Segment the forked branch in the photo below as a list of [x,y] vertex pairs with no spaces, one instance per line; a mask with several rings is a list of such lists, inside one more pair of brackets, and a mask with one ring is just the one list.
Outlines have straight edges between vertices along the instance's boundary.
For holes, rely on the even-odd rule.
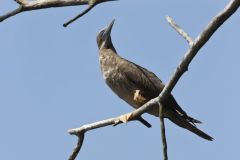
[[83,126],[79,128],[71,129],[67,132],[72,135],[76,135],[78,138],[78,142],[76,146],[73,150],[72,154],[70,155],[68,160],[74,160],[79,152],[82,146],[84,139],[85,133],[88,131],[103,127],[111,125],[115,126],[121,124],[121,123],[125,123],[129,121],[134,121],[136,120],[140,122],[144,125],[149,128],[151,127],[151,124],[150,124],[140,116],[132,116],[132,112],[113,118],[111,118],[104,120],[99,121],[94,123],[83,125]]

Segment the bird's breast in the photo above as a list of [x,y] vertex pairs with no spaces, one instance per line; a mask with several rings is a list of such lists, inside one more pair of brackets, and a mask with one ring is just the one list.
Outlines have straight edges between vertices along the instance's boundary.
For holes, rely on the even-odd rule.
[[117,61],[115,57],[109,54],[100,54],[99,61],[100,59],[100,65],[104,80],[110,79],[112,78],[116,78],[117,76],[117,75],[116,71],[118,70],[118,66]]
[[128,80],[125,76],[122,69],[121,69],[120,65],[122,65],[121,62],[121,57],[120,59],[117,55],[107,54],[109,53],[105,51],[104,54],[100,54],[99,61],[100,59],[100,64],[103,77],[108,86],[112,89],[112,91],[116,94],[122,99],[131,105],[135,108],[138,106],[134,100],[134,91],[137,90],[136,86],[130,82]]
[[[100,65],[103,77],[106,83],[116,95],[117,95],[126,102],[133,107],[137,109],[149,100],[149,97],[144,97],[144,92],[146,91],[140,90],[139,85],[134,83],[127,78],[125,72],[124,74],[125,67],[129,67],[123,64],[126,64],[122,58],[108,50],[103,50],[105,51],[100,51],[100,57],[99,55]],[[152,111],[150,111],[150,114],[157,115],[159,114],[155,110],[155,109]]]

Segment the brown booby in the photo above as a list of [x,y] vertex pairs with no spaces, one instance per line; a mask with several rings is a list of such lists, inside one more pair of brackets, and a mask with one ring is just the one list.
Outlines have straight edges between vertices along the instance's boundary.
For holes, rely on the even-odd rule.
[[[138,65],[119,56],[111,41],[111,31],[114,23],[114,19],[108,27],[99,32],[97,36],[97,44],[99,49],[99,53],[100,65],[103,77],[108,86],[112,89],[112,91],[116,94],[123,100],[136,109],[140,107],[147,102],[152,99],[156,97],[160,94],[164,87],[163,83],[155,74],[144,68]],[[164,118],[167,118],[177,125],[190,131],[203,138],[211,141],[213,138],[202,131],[196,127],[195,123],[201,123],[200,121],[188,116],[186,112],[179,106],[174,97],[170,94],[163,102],[164,109],[163,114]],[[157,104],[154,108],[146,113],[159,117],[159,107]]]

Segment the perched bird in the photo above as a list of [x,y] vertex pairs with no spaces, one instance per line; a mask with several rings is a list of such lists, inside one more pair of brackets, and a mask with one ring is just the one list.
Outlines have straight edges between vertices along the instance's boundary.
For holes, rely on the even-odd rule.
[[[112,43],[111,38],[111,31],[114,23],[114,19],[109,26],[98,33],[97,38],[97,44],[99,49],[99,53],[100,65],[104,80],[111,89],[122,99],[130,105],[136,109],[140,107],[151,99],[157,97],[163,89],[164,85],[162,81],[153,73],[142,67],[119,56],[116,51]],[[178,104],[171,94],[163,103],[165,107],[163,113],[164,118],[167,118],[177,125],[190,131],[203,138],[211,141],[213,138],[202,131],[195,126],[195,123],[201,123],[201,122],[187,115],[187,114]],[[159,108],[157,104],[148,113],[155,116],[159,116]]]

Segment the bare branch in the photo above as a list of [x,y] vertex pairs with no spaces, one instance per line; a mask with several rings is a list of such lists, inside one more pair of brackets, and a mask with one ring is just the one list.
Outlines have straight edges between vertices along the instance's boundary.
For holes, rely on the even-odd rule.
[[103,127],[110,126],[108,125],[113,125],[115,126],[121,123],[123,123],[122,118],[124,116],[130,115],[128,121],[134,121],[136,120],[141,122],[142,121],[138,119],[142,119],[148,123],[149,125],[145,125],[145,126],[149,128],[149,126],[150,125],[151,128],[151,126],[148,122],[142,118],[143,117],[137,116],[133,117],[132,114],[132,112],[128,112],[130,113],[127,113],[123,115],[117,117],[111,118],[104,120],[99,121],[94,123],[83,125],[82,127],[68,130],[68,132],[69,134],[78,136],[79,134],[80,132],[80,134],[84,132],[84,133],[88,131]]
[[65,27],[66,27],[70,24],[75,21],[79,18],[86,14],[87,13],[93,8],[97,5],[95,4],[93,5],[89,5],[89,7],[78,15],[72,19],[62,25]]
[[164,107],[163,107],[162,103],[159,102],[158,105],[159,103],[159,112],[160,122],[161,128],[160,126],[161,130],[161,134],[163,147],[163,156],[164,160],[168,160],[167,148],[167,144],[165,130],[164,115],[163,117],[164,110],[163,112]]
[[1,16],[0,17],[0,22],[2,22],[4,20],[17,14],[23,12],[23,8],[21,5],[20,7],[16,9]]
[[231,0],[227,6],[213,18],[205,28],[199,35],[195,40],[192,46],[188,50],[185,54],[179,65],[173,74],[161,93],[160,94],[158,98],[160,102],[166,97],[168,96],[184,72],[188,70],[188,67],[192,60],[201,48],[211,37],[215,32],[231,15],[235,13],[235,11],[239,8],[240,4],[240,0]]
[[14,0],[19,4],[20,4],[19,8],[16,9],[5,14],[1,16],[0,17],[0,22],[4,21],[6,19],[16,15],[23,12],[28,11],[43,9],[55,7],[75,6],[80,5],[89,5],[88,9],[85,10],[83,15],[85,14],[96,5],[104,2],[113,1],[117,1],[115,0],[36,0],[32,1],[24,0]]
[[[127,121],[136,120],[136,117],[139,117],[144,113],[151,109],[155,105],[161,103],[170,93],[180,78],[188,69],[189,64],[201,48],[210,38],[217,29],[239,8],[240,4],[240,0],[231,0],[227,6],[216,16],[212,19],[202,32],[199,35],[193,43],[193,44],[185,54],[179,65],[159,96],[153,99],[152,99],[139,108],[129,113],[127,113],[131,115]],[[120,117],[115,117],[117,118],[112,118],[105,120],[96,122],[91,124],[85,125],[79,128],[69,130],[70,135],[77,135],[82,132],[85,131],[85,132],[94,129],[107,126],[109,125],[113,125],[119,123],[120,119]],[[164,117],[160,116],[162,134],[163,146],[165,157],[167,157],[167,146],[165,134],[165,130],[163,118]],[[163,110],[164,108],[160,106],[160,110]]]
[[166,17],[166,18],[168,22],[179,34],[183,36],[184,39],[188,42],[190,46],[192,46],[194,41],[192,39],[178,24],[176,24],[172,18],[173,17],[167,16]]
[[104,120],[99,121],[94,123],[83,125],[83,126],[79,128],[71,129],[67,132],[72,135],[77,135],[82,132],[86,132],[90,130],[92,130],[97,128],[106,127],[104,126],[114,125],[118,123],[119,123],[120,119],[120,115],[119,117],[112,118]]
[[115,126],[122,123],[127,123],[123,121],[122,118],[123,117],[127,116],[129,119],[126,121],[134,121],[136,120],[140,122],[146,126],[146,127],[150,128],[151,126],[151,124],[150,124],[140,116],[134,117],[132,117],[132,112],[122,115],[117,117],[104,120],[89,124],[83,125],[82,127],[68,130],[68,132],[70,135],[74,135],[78,136],[78,141],[77,145],[74,149],[72,153],[69,158],[69,160],[74,160],[77,156],[79,152],[80,151],[84,140],[84,136],[87,131],[93,130],[98,128],[105,127],[111,125]]
[[78,135],[78,140],[77,144],[72,153],[69,157],[68,160],[74,160],[77,156],[79,152],[81,149],[84,139],[84,133],[82,133]]

